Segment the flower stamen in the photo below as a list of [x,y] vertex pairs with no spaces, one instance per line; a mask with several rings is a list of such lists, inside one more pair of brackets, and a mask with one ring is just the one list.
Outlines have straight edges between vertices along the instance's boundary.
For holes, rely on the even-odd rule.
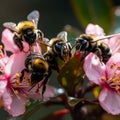
[[105,81],[104,82],[106,81],[106,77],[102,76],[104,77],[101,77],[101,81]]
[[4,46],[0,45],[0,58],[2,58],[4,56],[3,51],[3,47]]
[[116,66],[115,62],[114,64],[113,62],[110,67],[112,69]]
[[[120,92],[120,74],[119,74],[115,72],[108,80],[107,82],[106,80],[107,83],[110,87],[111,88],[118,92]],[[117,67],[117,69],[118,69],[118,68]]]

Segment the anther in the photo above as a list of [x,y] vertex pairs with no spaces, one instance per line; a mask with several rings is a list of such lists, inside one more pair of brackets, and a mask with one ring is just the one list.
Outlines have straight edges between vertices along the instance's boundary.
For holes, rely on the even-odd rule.
[[110,67],[112,69],[116,66],[115,62],[114,64],[113,62]]
[[16,77],[20,78],[21,77],[21,73],[16,73]]
[[106,81],[106,79],[104,76],[102,77],[101,78],[102,81]]
[[120,70],[120,66],[119,67],[118,65],[117,70]]
[[18,95],[19,91],[17,90],[15,90],[15,94]]
[[23,97],[28,98],[27,94],[24,93],[23,95],[22,93]]

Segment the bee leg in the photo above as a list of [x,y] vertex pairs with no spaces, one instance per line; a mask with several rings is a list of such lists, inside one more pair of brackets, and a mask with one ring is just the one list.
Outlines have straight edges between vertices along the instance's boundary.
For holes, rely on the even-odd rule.
[[24,70],[21,71],[20,82],[22,82],[24,75]]
[[84,51],[80,60],[82,62],[88,54],[88,52],[86,51]]
[[55,61],[52,68],[58,72],[59,74],[60,71],[57,61]]
[[27,72],[29,71],[27,69],[23,69],[21,72],[20,81],[21,83],[23,80],[25,70]]
[[63,55],[64,56],[65,45],[63,46],[62,46],[60,54],[60,56],[59,56],[61,60],[63,60],[65,62]]
[[28,91],[28,92],[33,89],[36,85],[37,84],[33,84],[32,86]]
[[38,34],[37,39],[39,39],[43,41],[44,35],[44,34],[41,30],[37,30],[37,36]]
[[101,64],[103,60],[101,48],[100,50],[99,46],[96,50],[95,54],[99,57]]
[[70,49],[68,55],[69,53],[69,57],[72,57],[72,54]]
[[55,71],[59,72],[59,68],[58,63],[55,56],[54,56],[50,54],[46,54],[43,56],[47,59],[46,60],[51,68],[52,69],[57,70]]
[[53,59],[52,63],[50,64],[49,64],[51,68],[52,69],[53,69],[59,73],[60,71],[58,64],[59,63],[55,60],[57,59]]
[[43,82],[42,95],[43,98],[43,95],[46,89],[46,85],[50,76],[52,72],[50,69],[49,71],[45,78]]
[[59,56],[61,60],[65,62],[64,58],[61,56]]
[[17,45],[21,52],[23,49],[23,45],[21,41],[21,39],[20,39],[15,35],[13,39],[14,39],[14,43]]

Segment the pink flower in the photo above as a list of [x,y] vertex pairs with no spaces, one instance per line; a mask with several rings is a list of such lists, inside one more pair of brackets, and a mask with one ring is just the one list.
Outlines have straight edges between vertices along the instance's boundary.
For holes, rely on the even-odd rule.
[[103,27],[102,29],[99,25],[89,24],[88,24],[85,31],[86,34],[90,34],[96,36],[104,36],[105,33],[104,32]]
[[[21,72],[25,67],[24,63],[26,58],[29,53],[28,49],[27,50],[27,52],[25,52],[26,50],[25,49],[27,48],[29,47],[24,44],[24,52],[23,50],[21,53],[12,40],[12,35],[10,31],[6,29],[7,30],[3,31],[2,41],[4,44],[6,51],[5,49],[3,54],[1,49],[0,54],[0,75],[0,102],[1,100],[3,104],[5,109],[6,110],[13,116],[18,116],[24,113],[25,111],[25,106],[29,98],[36,99],[42,99],[41,91],[42,91],[40,87],[38,92],[36,92],[38,86],[37,84],[33,89],[31,89],[31,85],[29,84],[30,80],[30,73],[25,73],[24,78],[21,83],[20,80],[20,74]],[[46,100],[54,96],[55,92],[51,87],[47,85],[46,90],[44,96],[44,100]],[[33,46],[33,50],[36,52],[40,51],[41,50],[37,47],[39,46]],[[6,50],[12,52],[12,55],[8,56],[7,55]]]
[[116,53],[116,54],[112,56],[106,64],[101,64],[101,63],[98,58],[94,54],[90,53],[85,59],[84,68],[85,73],[89,80],[103,87],[102,91],[100,92],[99,99],[100,104],[104,110],[105,110],[109,113],[115,115],[120,114],[120,53]]
[[[20,52],[20,51],[17,45],[16,46],[13,40],[13,38],[14,34],[8,29],[6,29],[2,32],[2,36],[1,40],[4,45],[5,49],[5,50],[9,51],[13,53],[17,53]],[[23,42],[24,50],[22,50],[26,52],[29,51],[29,47],[27,43]]]
[[[17,80],[17,73],[20,73],[21,71],[24,67],[24,61],[20,59],[22,58],[25,59],[25,53],[21,52],[23,53],[15,54],[14,54],[9,57],[7,62],[5,63],[4,63],[5,57],[4,59],[0,59],[1,63],[3,62],[4,64],[0,64],[1,67],[2,65],[5,66],[1,69],[0,70],[2,72],[0,78],[0,86],[2,86],[0,90],[0,97],[2,100],[5,108],[8,112],[14,116],[20,115],[21,114],[25,112],[25,106],[21,105],[24,103],[25,103],[26,99],[24,96],[23,98],[21,94],[17,94],[18,90],[19,89],[14,87],[16,87],[15,84],[16,84],[15,80]],[[18,107],[17,106],[19,106],[19,109],[14,107]],[[16,104],[16,106],[14,105]]]

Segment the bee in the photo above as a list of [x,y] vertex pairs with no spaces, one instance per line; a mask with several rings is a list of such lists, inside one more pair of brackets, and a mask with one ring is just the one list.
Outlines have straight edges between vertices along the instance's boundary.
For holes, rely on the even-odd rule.
[[37,29],[37,27],[39,19],[39,12],[36,10],[32,11],[32,12],[28,14],[27,19],[28,20],[24,21],[19,22],[16,26],[16,23],[11,22],[7,22],[3,23],[3,26],[13,31],[14,32],[14,36],[13,39],[15,44],[19,47],[20,51],[24,50],[23,49],[23,45],[22,41],[23,41],[27,42],[30,46],[34,44],[37,41],[35,40],[40,40],[42,41],[44,35],[41,30]]
[[108,61],[112,54],[111,50],[108,45],[104,42],[101,41],[101,40],[113,37],[117,35],[120,35],[120,34],[117,34],[106,36],[99,38],[94,38],[96,37],[92,35],[82,34],[77,38],[76,39],[76,52],[83,52],[83,57],[87,56],[90,52],[93,52],[94,53],[99,57],[100,61],[106,63]]
[[59,71],[58,64],[56,58],[60,58],[63,62],[64,60],[65,62],[66,58],[70,58],[72,54],[71,53],[72,48],[71,45],[67,40],[67,32],[63,31],[59,33],[56,38],[52,38],[49,42],[49,46],[47,47],[47,51],[44,55],[44,56],[51,67],[56,70]]
[[[46,89],[46,86],[49,76],[50,78],[51,72],[49,69],[49,65],[48,64],[42,55],[36,52],[33,53],[29,54],[26,59],[25,62],[25,69],[22,70],[21,73],[20,81],[22,81],[24,76],[24,72],[31,73],[30,80],[31,86],[32,84],[32,88],[37,84],[38,84],[38,88],[37,91],[39,90],[40,86],[43,86],[42,91],[42,95],[43,95]],[[39,82],[42,81],[43,79],[43,81],[39,87]]]
[[52,38],[49,42],[49,46],[47,47],[47,51],[52,54],[56,57],[58,57],[64,61],[65,61],[64,57],[71,57],[71,52],[72,48],[70,43],[68,42],[67,41],[67,32],[63,31],[59,33],[56,38]]

